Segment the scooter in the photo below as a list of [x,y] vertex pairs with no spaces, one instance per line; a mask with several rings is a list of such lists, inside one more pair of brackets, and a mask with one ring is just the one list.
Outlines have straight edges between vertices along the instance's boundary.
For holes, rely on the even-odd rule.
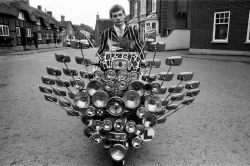
[[[154,126],[165,123],[168,117],[177,111],[194,102],[195,98],[200,93],[199,86],[201,81],[192,81],[194,72],[182,72],[178,73],[176,78],[180,83],[168,87],[164,86],[164,82],[168,82],[174,79],[174,73],[169,70],[173,67],[180,66],[183,60],[182,56],[175,56],[167,57],[165,61],[165,65],[169,66],[168,70],[157,74],[151,73],[153,68],[159,68],[161,65],[161,61],[155,58],[158,45],[156,45],[153,58],[137,62],[133,61],[128,57],[137,57],[139,53],[133,52],[105,52],[104,59],[109,61],[108,65],[104,66],[98,59],[85,58],[81,48],[82,56],[75,56],[76,63],[83,66],[84,70],[79,71],[67,66],[71,61],[71,56],[61,53],[56,53],[55,58],[57,62],[64,64],[65,67],[61,70],[54,67],[46,67],[47,74],[51,76],[42,76],[41,78],[44,85],[39,85],[39,89],[44,95],[45,100],[57,105],[64,110],[69,115],[80,119],[84,125],[83,134],[96,144],[102,144],[104,148],[108,150],[114,166],[124,166],[126,158],[129,148],[141,148],[144,142],[149,142],[154,138],[155,134]],[[69,80],[61,79],[62,74],[71,77]],[[94,72],[89,72],[89,66],[95,66]],[[163,99],[160,96],[167,94]],[[134,66],[140,66],[136,69]]]

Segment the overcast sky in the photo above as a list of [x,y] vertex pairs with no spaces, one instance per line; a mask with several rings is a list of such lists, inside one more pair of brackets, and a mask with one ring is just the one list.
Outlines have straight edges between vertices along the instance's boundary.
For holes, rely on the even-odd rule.
[[37,8],[38,4],[42,6],[42,10],[52,11],[52,13],[56,20],[61,21],[61,15],[65,15],[65,21],[70,21],[74,24],[79,24],[83,23],[90,26],[94,29],[95,25],[96,18],[96,14],[99,13],[99,17],[102,18],[109,18],[109,10],[114,4],[118,4],[124,7],[125,9],[126,14],[129,14],[129,4],[128,0],[30,0],[30,5],[36,8]]

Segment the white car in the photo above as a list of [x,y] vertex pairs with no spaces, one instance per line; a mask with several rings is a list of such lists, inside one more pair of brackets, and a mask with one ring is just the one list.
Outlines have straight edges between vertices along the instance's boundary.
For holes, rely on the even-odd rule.
[[80,42],[85,45],[86,48],[89,48],[90,46],[90,45],[87,39],[81,39]]

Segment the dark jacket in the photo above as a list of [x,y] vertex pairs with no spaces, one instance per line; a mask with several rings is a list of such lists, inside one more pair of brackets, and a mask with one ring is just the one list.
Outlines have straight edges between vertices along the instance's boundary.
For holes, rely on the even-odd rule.
[[[98,55],[96,56],[102,56],[98,58],[102,58],[103,55],[101,54],[105,51],[109,51],[110,50],[110,46],[108,40],[114,41],[118,41],[120,40],[117,35],[116,31],[114,30],[114,26],[103,31],[101,37],[101,44],[98,51],[97,50]],[[146,58],[143,51],[142,52],[142,47],[140,43],[137,30],[134,29],[134,28],[126,26],[124,32],[124,34],[122,38],[132,42],[134,43],[134,48],[136,52],[140,55],[141,60],[145,60]]]

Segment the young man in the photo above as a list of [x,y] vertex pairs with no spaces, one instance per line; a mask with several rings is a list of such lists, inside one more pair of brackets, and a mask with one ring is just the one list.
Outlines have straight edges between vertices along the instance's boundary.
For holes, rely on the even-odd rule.
[[[125,15],[126,17],[125,11],[123,7],[119,5],[115,5],[113,6],[112,6],[109,12],[110,17],[112,20],[114,24],[114,26],[103,31],[102,35],[101,36],[101,44],[99,49],[97,52],[97,56],[101,59],[103,58],[103,54],[101,54],[105,51],[109,51],[112,49],[112,45],[115,43],[123,42],[124,43],[128,42],[131,44],[128,44],[131,49],[133,47],[136,52],[140,55],[140,60],[145,60],[146,58],[142,49],[142,47],[139,41],[139,38],[138,33],[135,28],[126,26],[124,22],[125,20]],[[117,42],[114,41],[119,41]],[[119,50],[119,45],[118,48]]]

